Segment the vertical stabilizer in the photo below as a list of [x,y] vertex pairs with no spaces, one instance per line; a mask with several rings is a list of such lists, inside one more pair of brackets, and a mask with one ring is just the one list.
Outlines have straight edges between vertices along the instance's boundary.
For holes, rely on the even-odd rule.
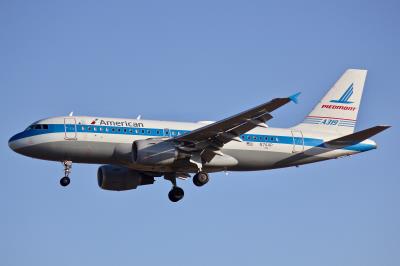
[[367,70],[353,69],[348,69],[333,86],[301,124],[297,125],[295,128],[303,130],[318,131],[335,133],[340,135],[344,135],[353,133],[361,101]]

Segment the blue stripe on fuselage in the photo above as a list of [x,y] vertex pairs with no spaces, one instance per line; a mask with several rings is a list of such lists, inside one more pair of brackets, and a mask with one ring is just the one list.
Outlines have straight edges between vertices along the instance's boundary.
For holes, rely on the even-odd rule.
[[[87,125],[76,125],[76,133],[114,134],[133,135],[140,136],[163,137],[173,137],[181,135],[191,131],[185,130],[169,129],[169,130],[154,128],[122,127]],[[269,135],[253,134],[244,134],[239,137],[245,142],[262,142],[266,143],[289,144],[293,145],[294,141],[297,145],[301,145],[303,141],[305,146],[315,147],[317,146],[324,147],[321,145],[325,142],[322,139],[310,138],[305,137],[304,139],[298,137]],[[15,135],[8,141],[10,142],[29,137],[52,133],[65,133],[65,131],[73,133],[75,128],[74,126],[65,128],[65,124],[49,124],[47,129],[34,129],[26,130]],[[359,143],[345,148],[343,149],[364,152],[376,148],[375,146],[370,144]]]

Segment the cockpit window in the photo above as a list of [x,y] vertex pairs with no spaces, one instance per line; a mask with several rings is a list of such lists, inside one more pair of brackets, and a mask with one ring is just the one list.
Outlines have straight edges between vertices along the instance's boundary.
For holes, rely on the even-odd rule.
[[42,130],[40,129],[48,130],[48,125],[46,124],[34,124],[32,125],[27,128],[26,127],[26,131],[31,130]]

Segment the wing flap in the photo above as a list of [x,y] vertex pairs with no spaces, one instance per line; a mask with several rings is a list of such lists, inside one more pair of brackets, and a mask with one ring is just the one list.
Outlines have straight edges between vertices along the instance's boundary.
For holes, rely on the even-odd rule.
[[240,135],[241,135],[257,127],[267,127],[265,122],[273,118],[270,113],[280,107],[292,101],[296,103],[299,93],[286,98],[276,98],[270,101],[232,116],[227,118],[204,126],[182,135],[176,137],[174,140],[180,143],[178,148],[192,154],[190,161],[191,162],[201,168],[201,164],[205,162],[210,162],[216,155],[225,156],[219,151],[225,144],[231,141],[236,141],[241,142]]

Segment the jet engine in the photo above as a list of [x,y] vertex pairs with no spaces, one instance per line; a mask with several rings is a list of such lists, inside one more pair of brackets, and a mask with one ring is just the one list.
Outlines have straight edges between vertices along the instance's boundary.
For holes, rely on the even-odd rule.
[[125,167],[121,167],[112,165],[105,165],[100,167],[99,167],[97,175],[98,183],[99,187],[105,190],[120,191],[126,190],[135,189],[139,186],[143,185],[154,184],[154,176],[149,176],[141,172],[136,171]]
[[149,165],[169,165],[175,162],[181,156],[175,146],[173,142],[160,139],[146,139],[144,140],[138,140],[133,142],[132,151],[133,161],[140,164]]

